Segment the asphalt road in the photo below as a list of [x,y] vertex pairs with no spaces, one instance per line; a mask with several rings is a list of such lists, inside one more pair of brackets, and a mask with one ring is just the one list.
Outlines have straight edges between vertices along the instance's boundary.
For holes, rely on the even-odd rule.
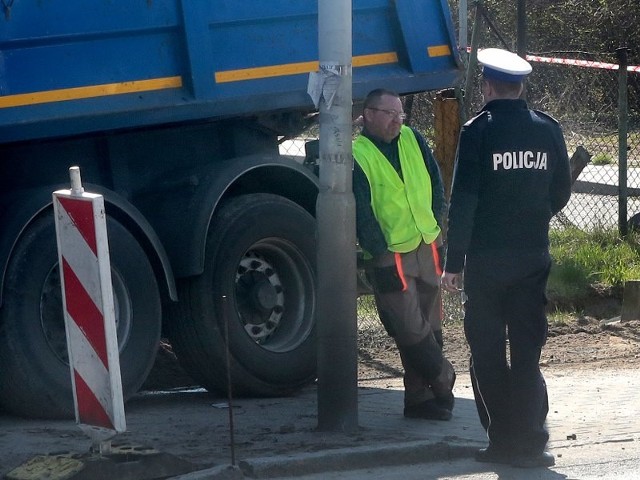
[[[522,469],[499,465],[482,464],[468,458],[445,462],[437,462],[358,470],[343,472],[326,473],[296,477],[297,480],[357,480],[361,479],[374,480],[423,480],[427,479],[450,480],[566,480],[570,479],[629,480],[640,478],[640,453],[633,443],[621,442],[583,445],[578,447],[560,448],[555,449],[556,466],[549,468]],[[284,480],[285,477],[277,477],[273,480]]]

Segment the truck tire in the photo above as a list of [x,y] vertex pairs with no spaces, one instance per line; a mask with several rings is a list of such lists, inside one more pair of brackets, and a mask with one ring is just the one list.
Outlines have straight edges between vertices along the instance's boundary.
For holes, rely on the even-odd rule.
[[[74,406],[64,322],[54,221],[53,214],[47,214],[31,224],[20,239],[9,263],[5,281],[4,302],[0,312],[0,404],[6,411],[22,416],[38,418],[73,418]],[[159,342],[161,325],[161,304],[159,290],[153,271],[144,251],[133,236],[118,222],[108,217],[107,225],[112,269],[112,278],[123,393],[125,400],[138,390],[152,367]]]
[[206,245],[206,262],[203,274],[179,283],[180,300],[170,327],[170,338],[176,355],[187,372],[210,392],[228,392],[227,363],[231,366],[229,375],[233,396],[274,396],[290,394],[316,378],[315,306],[315,220],[308,212],[287,199],[272,194],[252,194],[233,198],[224,205],[213,218]]

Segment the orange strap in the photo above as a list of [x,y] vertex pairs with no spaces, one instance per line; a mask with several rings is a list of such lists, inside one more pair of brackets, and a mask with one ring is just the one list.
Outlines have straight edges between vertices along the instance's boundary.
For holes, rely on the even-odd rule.
[[443,272],[440,266],[440,260],[439,255],[435,241],[431,243],[432,255],[433,257],[436,274],[439,276],[441,276]]
[[395,252],[394,255],[396,266],[396,267],[398,274],[403,286],[402,291],[406,291],[408,288],[406,280],[403,269],[401,256],[399,252]]

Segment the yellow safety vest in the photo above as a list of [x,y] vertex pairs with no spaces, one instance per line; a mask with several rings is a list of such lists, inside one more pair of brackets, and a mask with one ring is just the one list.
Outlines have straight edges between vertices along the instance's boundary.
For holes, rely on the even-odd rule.
[[353,143],[353,156],[367,177],[371,191],[371,206],[383,233],[389,250],[401,253],[407,253],[417,248],[421,240],[428,244],[433,242],[441,232],[433,213],[431,180],[415,135],[409,127],[402,126],[398,142],[399,156],[404,182],[390,163],[369,139],[361,134]]

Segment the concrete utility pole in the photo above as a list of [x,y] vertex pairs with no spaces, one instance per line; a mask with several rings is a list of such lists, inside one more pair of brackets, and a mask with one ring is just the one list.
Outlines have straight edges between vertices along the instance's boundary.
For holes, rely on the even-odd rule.
[[320,189],[317,202],[318,246],[317,260],[318,300],[317,319],[318,341],[318,429],[326,431],[355,431],[358,427],[357,398],[357,306],[355,210],[355,202],[352,190],[352,0],[323,0],[318,2],[318,21],[320,73],[324,86],[319,106]]

